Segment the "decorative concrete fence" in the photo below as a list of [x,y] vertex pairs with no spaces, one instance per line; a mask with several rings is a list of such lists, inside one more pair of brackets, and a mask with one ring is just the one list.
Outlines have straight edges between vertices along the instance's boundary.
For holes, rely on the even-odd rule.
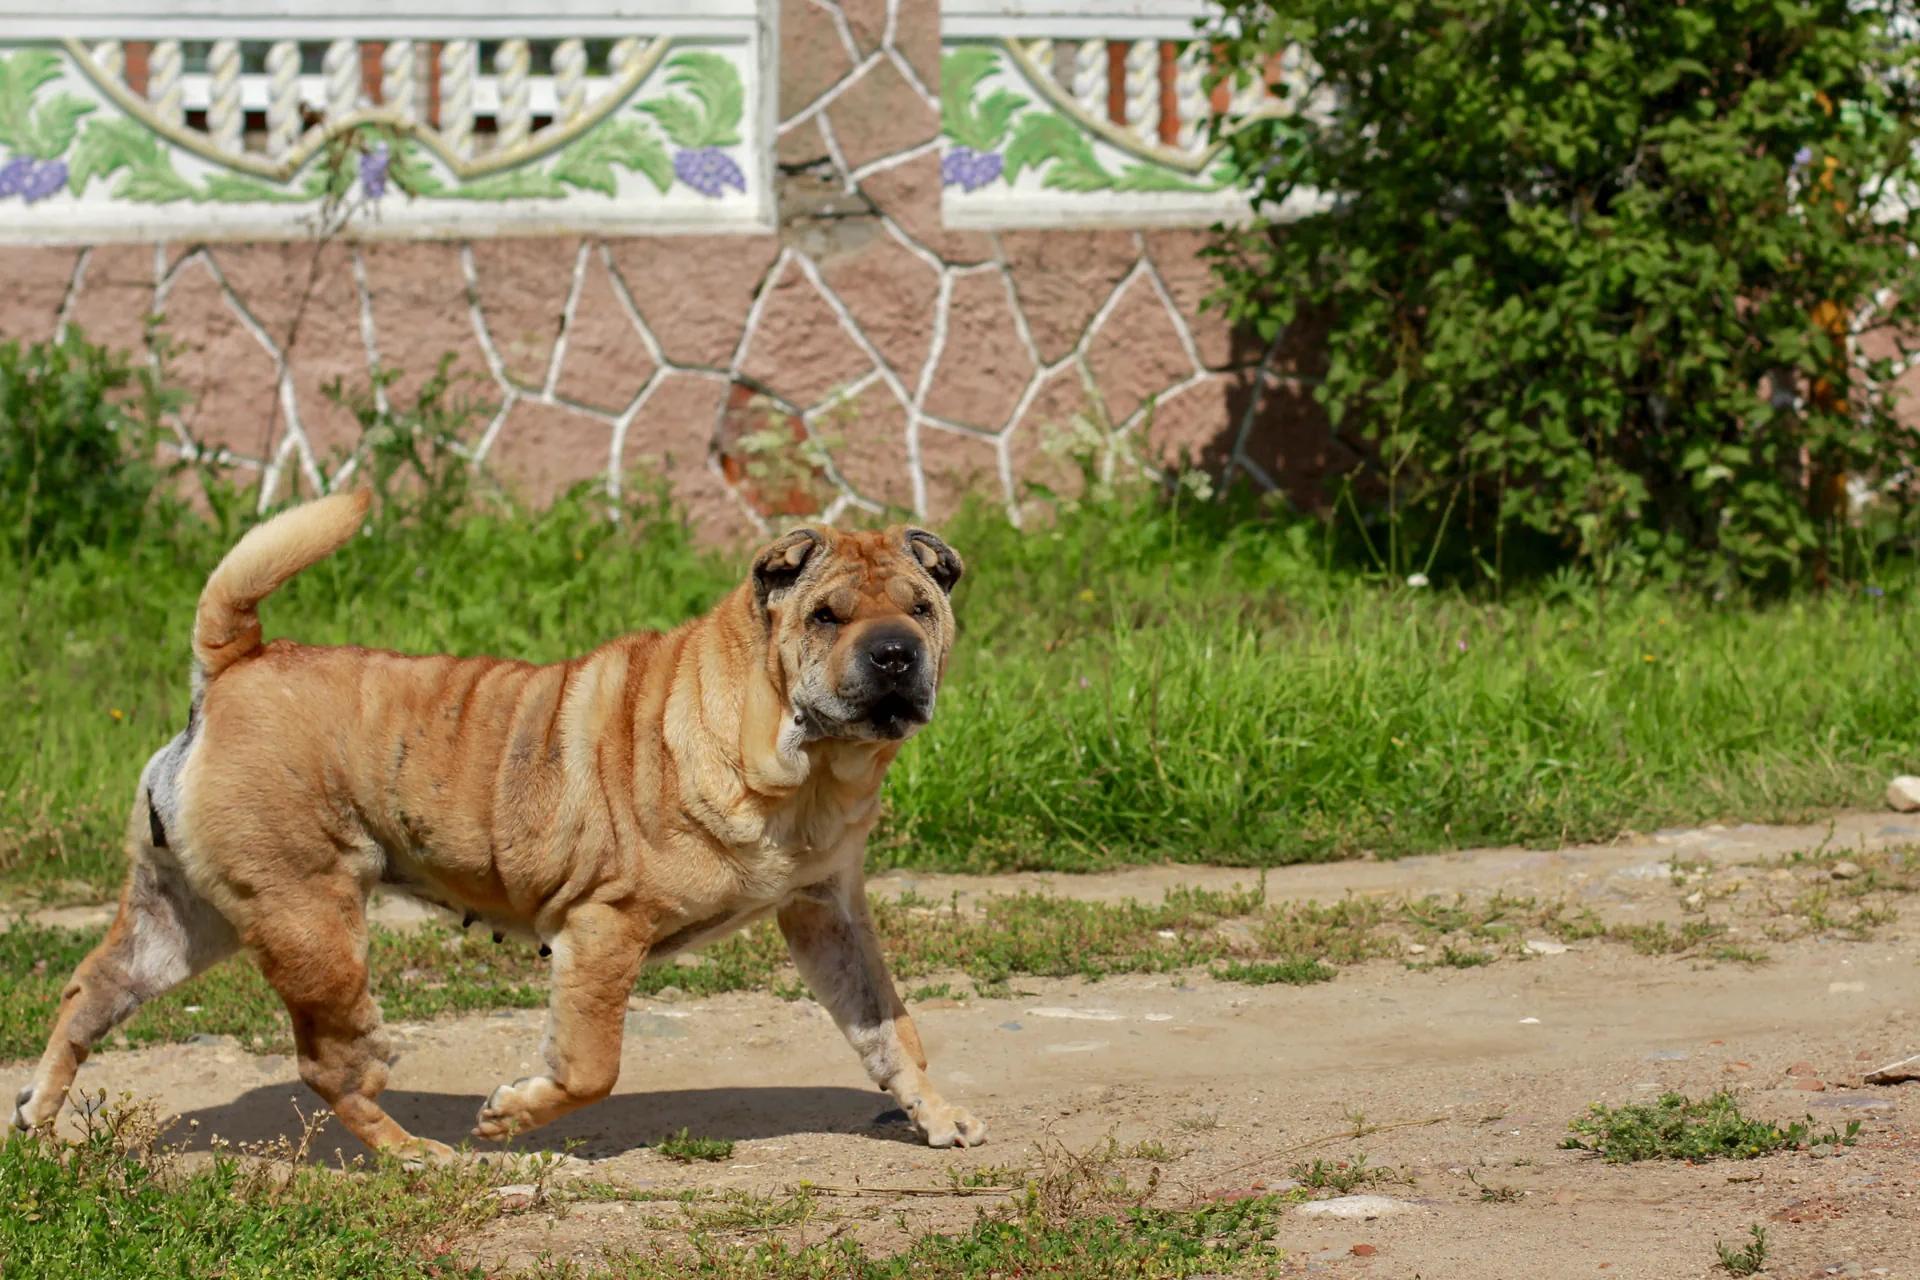
[[988,495],[1019,519],[1032,485],[1071,486],[1077,473],[1047,443],[1070,428],[1105,472],[1181,461],[1303,490],[1347,458],[1310,406],[1311,334],[1255,345],[1204,310],[1206,227],[1247,214],[1206,127],[1210,114],[1289,110],[1298,95],[1207,93],[1195,0],[644,0],[551,0],[536,11],[469,0],[218,2],[166,17],[125,0],[0,1],[0,338],[40,339],[78,325],[96,340],[151,352],[194,396],[175,426],[181,451],[260,475],[262,503],[342,483],[359,464],[355,387],[381,409],[408,403],[444,352],[473,411],[463,450],[532,501],[587,478],[617,490],[632,471],[663,471],[713,537],[748,532],[783,517],[900,511],[937,521],[970,492]]

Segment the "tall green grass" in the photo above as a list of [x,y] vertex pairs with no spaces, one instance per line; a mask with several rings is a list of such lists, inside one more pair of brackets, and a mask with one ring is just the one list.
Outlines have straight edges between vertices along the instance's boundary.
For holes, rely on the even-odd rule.
[[[1569,584],[1500,603],[1327,568],[1318,530],[1230,504],[1179,507],[1146,497],[1064,509],[1048,528],[1019,532],[985,509],[967,512],[945,529],[969,565],[956,599],[964,633],[933,725],[904,751],[889,780],[875,862],[964,870],[1075,869],[1167,859],[1269,865],[1370,851],[1382,856],[1481,843],[1575,841],[1685,821],[1793,819],[1865,800],[1920,756],[1920,687],[1914,680],[1915,594],[1904,582],[1758,606],[1655,593],[1600,598]],[[0,877],[75,894],[117,878],[119,833],[138,768],[185,721],[189,625],[199,588],[227,542],[208,525],[182,518],[172,532],[62,560],[0,567],[0,793]],[[664,500],[644,499],[611,524],[600,500],[578,493],[538,516],[477,509],[442,521],[388,520],[291,584],[263,609],[268,632],[308,641],[556,659],[631,629],[666,626],[706,608],[740,578],[746,557],[702,548]]]

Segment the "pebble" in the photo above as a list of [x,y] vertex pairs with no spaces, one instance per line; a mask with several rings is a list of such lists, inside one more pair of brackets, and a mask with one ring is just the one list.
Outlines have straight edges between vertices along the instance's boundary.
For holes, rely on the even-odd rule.
[[1866,983],[1859,981],[1834,981],[1829,984],[1829,994],[1853,993],[1864,992],[1866,988]]
[[1105,1022],[1122,1020],[1123,1015],[1113,1011],[1101,1009],[1075,1009],[1056,1007],[1042,1007],[1026,1010],[1027,1016],[1055,1019],[1097,1021]]
[[1371,1257],[1378,1251],[1375,1246],[1365,1243],[1360,1243],[1353,1246],[1350,1251],[1353,1256],[1362,1257]]
[[703,956],[690,952],[676,955],[673,962],[676,967],[692,969],[704,967],[710,962]]
[[1419,944],[1410,944],[1407,949],[1412,954],[1424,954],[1428,949],[1425,945]]
[[532,1184],[514,1184],[496,1188],[494,1193],[501,1203],[503,1209],[511,1210],[525,1208],[531,1204],[537,1192],[536,1186]]
[[1529,952],[1542,955],[1559,955],[1568,952],[1569,948],[1566,944],[1544,939],[1533,939],[1527,941],[1525,945]]
[[1418,1206],[1380,1195],[1351,1195],[1331,1199],[1304,1203],[1295,1210],[1298,1215],[1312,1217],[1324,1217],[1347,1220],[1369,1220],[1415,1212]]
[[1679,1062],[1688,1060],[1689,1055],[1677,1050],[1666,1049],[1652,1051],[1643,1057],[1643,1061],[1656,1062]]
[[1736,1061],[1725,1064],[1722,1071],[1736,1073],[1745,1072],[1751,1070],[1751,1066],[1749,1063]]
[[1553,1192],[1549,1199],[1550,1203],[1559,1206],[1570,1206],[1577,1202],[1576,1193],[1570,1189],[1562,1188]]
[[1850,861],[1843,860],[1834,864],[1830,869],[1831,877],[1837,880],[1846,880],[1858,877],[1862,870],[1858,865]]
[[1816,1092],[1825,1092],[1826,1086],[1821,1080],[1806,1078],[1800,1078],[1795,1081],[1794,1087],[1798,1090]]
[[1893,778],[1887,787],[1886,800],[1889,806],[1899,812],[1911,812],[1920,811],[1920,778],[1904,775]]
[[1920,1054],[1881,1067],[1867,1073],[1864,1078],[1866,1084],[1893,1084],[1920,1078]]
[[999,1028],[1003,1030],[1018,1032],[1024,1030],[1023,1026],[1018,1022],[1010,1021],[999,1024]]
[[665,1002],[673,1002],[683,997],[686,993],[676,986],[670,985],[662,988],[654,994],[654,999]]
[[1108,1041],[1081,1041],[1051,1044],[1045,1047],[1043,1052],[1050,1054],[1060,1054],[1094,1052],[1108,1047]]
[[1797,1062],[1786,1069],[1787,1076],[1800,1077],[1812,1077],[1818,1074],[1817,1068],[1809,1062]]
[[1820,1143],[1812,1147],[1809,1152],[1810,1156],[1817,1159],[1830,1157],[1835,1154],[1836,1149],[1832,1143]]

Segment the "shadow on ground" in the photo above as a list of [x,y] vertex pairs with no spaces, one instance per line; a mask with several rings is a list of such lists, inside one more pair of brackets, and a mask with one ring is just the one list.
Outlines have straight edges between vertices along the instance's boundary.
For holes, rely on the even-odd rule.
[[[617,1094],[504,1146],[472,1139],[471,1128],[484,1096],[389,1090],[378,1099],[391,1116],[412,1133],[455,1145],[470,1141],[476,1151],[567,1152],[589,1159],[635,1150],[684,1129],[698,1136],[738,1142],[822,1133],[860,1134],[918,1145],[906,1118],[884,1094],[839,1087],[765,1087],[697,1089]],[[297,1141],[302,1128],[301,1113],[312,1115],[320,1100],[301,1085],[282,1083],[252,1089],[229,1104],[182,1113],[177,1135],[186,1135],[190,1149],[205,1149],[215,1137],[234,1143],[269,1142],[282,1137]],[[364,1148],[331,1118],[313,1144],[313,1158],[330,1160],[336,1147],[352,1156]]]

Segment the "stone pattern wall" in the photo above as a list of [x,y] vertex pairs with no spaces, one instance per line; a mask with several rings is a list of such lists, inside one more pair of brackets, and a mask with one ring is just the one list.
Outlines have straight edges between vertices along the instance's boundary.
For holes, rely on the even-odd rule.
[[[533,502],[589,477],[617,484],[635,467],[662,470],[707,535],[721,540],[765,531],[781,515],[901,511],[938,523],[970,492],[989,496],[1018,516],[1030,484],[1071,485],[1070,467],[1042,448],[1047,428],[1083,414],[1125,439],[1124,454],[1150,465],[1191,462],[1306,497],[1351,460],[1311,403],[1316,345],[1303,333],[1263,347],[1199,306],[1210,287],[1202,230],[977,232],[947,230],[940,220],[939,34],[934,0],[784,0],[780,94],[781,226],[778,235],[210,245],[162,244],[0,250],[0,339],[38,340],[78,324],[96,341],[138,349],[155,314],[174,374],[195,397],[179,423],[185,442],[225,450],[235,466],[261,472],[264,501],[337,483],[353,467],[358,421],[324,392],[332,382],[363,389],[377,366],[405,371],[385,394],[403,404],[448,351],[466,396],[484,406],[467,447],[495,476]],[[770,482],[748,455],[770,426],[812,439],[800,483]]]

